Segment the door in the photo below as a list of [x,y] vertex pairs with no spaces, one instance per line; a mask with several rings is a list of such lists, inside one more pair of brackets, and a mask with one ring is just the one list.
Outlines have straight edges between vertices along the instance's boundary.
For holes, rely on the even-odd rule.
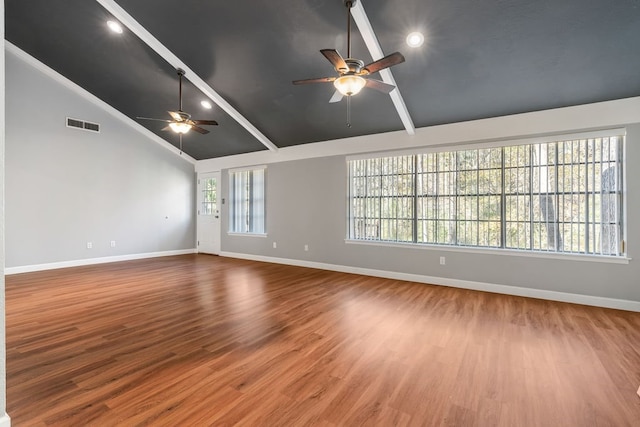
[[198,252],[213,254],[219,254],[220,250],[220,204],[219,200],[220,172],[199,174],[198,179],[198,211],[197,228]]

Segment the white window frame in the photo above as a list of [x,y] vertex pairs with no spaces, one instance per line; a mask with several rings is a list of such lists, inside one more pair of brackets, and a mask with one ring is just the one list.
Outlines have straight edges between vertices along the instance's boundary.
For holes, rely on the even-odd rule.
[[[618,128],[599,131],[565,135],[555,135],[517,140],[505,141],[485,142],[460,146],[431,147],[417,150],[405,150],[387,153],[363,154],[347,157],[348,169],[348,183],[347,236],[345,240],[348,243],[369,244],[391,246],[433,248],[449,250],[459,250],[467,252],[490,252],[506,254],[560,257],[565,258],[583,258],[592,259],[596,258],[616,261],[627,260],[625,240],[626,232],[626,217],[625,142],[626,130]],[[454,152],[486,148],[509,147],[534,144],[557,143],[575,140],[596,139],[605,137],[621,137],[618,142],[618,153],[620,157],[616,160],[618,181],[616,194],[619,198],[617,205],[619,220],[617,226],[619,230],[619,246],[616,253],[596,253],[592,250],[580,252],[575,250],[530,248],[514,248],[505,244],[504,231],[507,220],[502,208],[500,244],[495,247],[478,245],[440,244],[431,242],[419,243],[417,227],[419,220],[417,203],[420,197],[418,193],[412,196],[415,199],[413,237],[401,239],[385,239],[369,235],[355,236],[355,230],[354,215],[352,210],[354,201],[352,167],[353,162],[359,160],[388,159],[401,156],[413,156],[418,159],[424,153]],[[414,182],[420,175],[418,169],[414,167]],[[503,186],[501,190],[503,204],[506,190]]]
[[229,217],[229,235],[266,236],[266,165],[241,168],[233,169],[228,170],[229,182],[229,202],[228,207]]

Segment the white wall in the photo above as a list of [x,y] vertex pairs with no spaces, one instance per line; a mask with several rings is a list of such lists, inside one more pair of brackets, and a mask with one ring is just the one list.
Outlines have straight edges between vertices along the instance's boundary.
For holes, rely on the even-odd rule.
[[[640,123],[640,97],[624,100],[420,129],[413,138],[402,132],[348,139],[280,150],[276,153],[257,153],[198,162],[197,171],[223,170],[223,197],[228,198],[227,168],[267,163],[267,238],[232,236],[223,232],[221,250],[225,255],[379,275],[447,285],[636,310],[640,311],[640,264],[632,258],[640,256],[640,223],[634,220],[640,217],[640,169],[632,167],[640,162]],[[628,189],[625,195],[627,206],[627,248],[630,259],[619,262],[592,262],[573,256],[542,257],[486,250],[447,249],[438,247],[415,247],[346,243],[345,239],[347,226],[347,179],[346,154],[352,154],[444,144],[453,146],[486,141],[531,138],[542,138],[546,135],[616,127],[626,129],[627,179]],[[439,256],[446,256],[446,266],[439,265]],[[225,210],[222,229],[227,230]],[[310,251],[304,252],[304,244],[309,245]]]
[[[108,108],[102,106],[81,90],[73,90],[51,71],[42,65],[34,66],[34,60],[14,49],[7,49],[6,62],[6,185],[6,267],[10,270],[27,266],[66,265],[84,260],[117,259],[138,254],[153,254],[192,250],[195,246],[195,177],[194,164],[162,146],[136,129]],[[66,116],[101,124],[100,133],[93,133],[64,126]],[[87,249],[87,242],[92,242],[93,249]]]

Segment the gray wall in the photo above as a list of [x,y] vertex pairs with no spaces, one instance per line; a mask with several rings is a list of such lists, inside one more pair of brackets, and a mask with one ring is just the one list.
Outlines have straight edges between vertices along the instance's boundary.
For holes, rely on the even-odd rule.
[[[151,140],[105,110],[8,51],[6,57],[6,218],[6,267],[26,266],[95,258],[188,249],[195,248],[195,166]],[[66,116],[101,124],[101,133],[94,133],[65,127]],[[87,242],[92,242],[93,248],[87,250]],[[109,246],[112,240],[116,242],[116,247]]]
[[[347,223],[347,172],[345,155],[268,164],[267,170],[267,238],[230,236],[226,234],[227,225],[223,219],[221,245],[223,252],[306,261],[468,281],[636,301],[640,301],[640,264],[633,259],[627,264],[579,261],[557,258],[546,258],[465,252],[461,250],[451,251],[345,243]],[[640,256],[640,222],[633,220],[640,217],[640,168],[632,166],[640,163],[640,124],[627,126],[627,174],[628,190],[626,194],[628,225],[628,255],[632,258]],[[228,197],[228,174],[223,170],[223,197]],[[439,256],[446,256],[446,266],[439,265]],[[308,253],[303,250],[305,244],[309,245]],[[277,242],[277,250],[272,247],[273,241]]]
[[[5,60],[4,55],[0,55],[0,418],[4,416],[6,412],[6,363],[5,316],[5,288],[4,269],[5,261],[4,228],[4,173],[5,169],[4,165],[5,131]],[[0,40],[2,40],[2,50],[4,53],[4,1],[0,5]]]

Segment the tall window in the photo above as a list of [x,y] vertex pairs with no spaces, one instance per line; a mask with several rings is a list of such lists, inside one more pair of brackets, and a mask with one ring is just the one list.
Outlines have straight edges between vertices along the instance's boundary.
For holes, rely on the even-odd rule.
[[623,136],[611,136],[541,143],[355,160],[349,161],[350,205],[349,239],[514,249],[521,250],[616,256],[622,255],[622,168]]
[[233,170],[229,172],[230,178],[230,200],[229,231],[234,233],[261,234],[265,234],[265,167],[242,170]]

